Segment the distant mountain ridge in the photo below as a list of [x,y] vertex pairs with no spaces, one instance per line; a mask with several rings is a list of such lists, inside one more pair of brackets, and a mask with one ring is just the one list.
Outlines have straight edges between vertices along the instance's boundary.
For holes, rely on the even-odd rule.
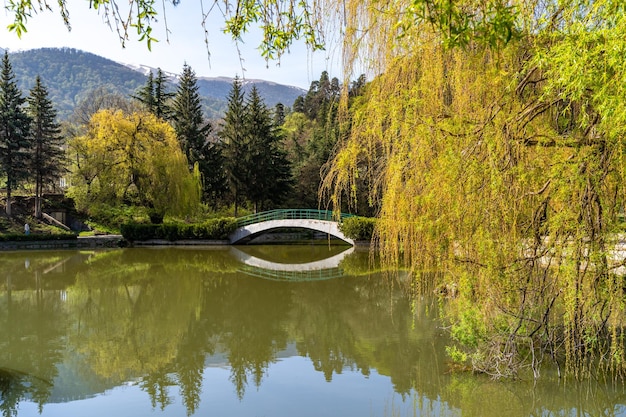
[[[127,97],[131,96],[141,87],[145,85],[149,71],[156,73],[157,69],[142,65],[136,66],[116,62],[94,54],[71,48],[43,48],[9,53],[9,58],[16,76],[18,84],[24,95],[28,95],[38,74],[47,88],[60,120],[66,119],[72,114],[74,107],[81,103],[93,89],[103,87]],[[226,98],[232,87],[233,78],[223,77],[198,77],[198,86],[206,118],[217,119],[222,117],[227,107]],[[244,91],[249,91],[254,84],[268,107],[274,107],[278,102],[288,107],[292,106],[297,97],[307,93],[303,89],[262,80],[246,80],[244,82]],[[179,74],[166,73],[170,82],[170,91],[175,91]]]

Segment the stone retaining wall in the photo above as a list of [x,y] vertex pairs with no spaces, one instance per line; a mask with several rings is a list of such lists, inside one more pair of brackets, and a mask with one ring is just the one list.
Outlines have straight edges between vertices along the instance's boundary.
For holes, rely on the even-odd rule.
[[100,236],[78,237],[77,239],[42,241],[14,241],[0,242],[0,251],[18,250],[57,249],[72,249],[95,248],[112,248],[121,246],[123,239],[121,235],[104,235]]

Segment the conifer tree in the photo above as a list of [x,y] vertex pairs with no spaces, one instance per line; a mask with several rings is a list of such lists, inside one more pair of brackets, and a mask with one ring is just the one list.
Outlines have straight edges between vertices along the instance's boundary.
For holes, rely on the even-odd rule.
[[238,206],[239,198],[247,182],[249,168],[243,160],[244,156],[248,154],[248,145],[245,132],[245,109],[244,96],[240,79],[236,77],[227,98],[228,102],[228,108],[225,115],[222,127],[218,135],[222,142],[224,149],[224,167],[229,188],[233,196],[234,204],[234,216],[237,217]]
[[161,69],[162,68],[158,68],[156,77],[154,80],[154,105],[155,107],[153,112],[156,116],[165,120],[171,120],[172,115],[171,101],[175,94],[169,91],[167,78]]
[[154,113],[155,105],[155,97],[154,77],[152,71],[150,71],[147,77],[145,85],[137,90],[135,94],[132,98],[142,103],[149,112]]
[[41,218],[41,203],[44,185],[53,182],[64,172],[65,154],[62,148],[64,139],[61,135],[60,125],[56,121],[56,112],[50,99],[46,88],[41,82],[41,78],[37,76],[35,85],[31,90],[28,99],[27,112],[31,119],[31,126],[30,130],[31,138],[31,174],[35,179],[35,217]]
[[204,148],[203,147],[201,158],[198,162],[198,168],[202,176],[203,200],[211,205],[214,211],[217,209],[219,203],[227,192],[228,188],[226,173],[224,167],[225,162],[223,145],[216,141],[210,140]]
[[181,148],[185,154],[191,167],[200,160],[204,149],[207,144],[207,138],[212,129],[211,125],[204,120],[198,88],[195,73],[189,65],[185,64],[177,90],[173,100],[172,109],[173,125],[177,135]]
[[245,126],[249,144],[249,152],[246,156],[246,165],[253,168],[249,173],[247,192],[247,196],[254,205],[256,212],[263,210],[263,203],[277,204],[281,202],[289,192],[291,183],[291,169],[285,153],[281,146],[280,137],[272,119],[272,115],[260,96],[257,89],[253,86],[246,108]]
[[174,93],[168,91],[168,85],[167,78],[161,69],[162,68],[158,68],[156,78],[152,72],[149,73],[147,78],[146,83],[143,87],[139,88],[133,98],[137,100],[145,106],[146,110],[158,117],[165,120],[169,120],[172,115],[172,110],[170,106],[171,99],[174,97]]
[[11,194],[17,185],[28,176],[29,138],[30,119],[23,108],[25,99],[18,87],[12,67],[6,50],[2,62],[0,78],[0,171],[6,178],[6,214],[11,216]]
[[286,111],[285,106],[281,103],[277,103],[274,110],[274,124],[278,127],[282,126],[284,124],[286,115]]

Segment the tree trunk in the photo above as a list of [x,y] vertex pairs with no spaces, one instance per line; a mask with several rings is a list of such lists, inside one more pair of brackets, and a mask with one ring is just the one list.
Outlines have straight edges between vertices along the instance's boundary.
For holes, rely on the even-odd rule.
[[11,206],[11,189],[10,185],[7,184],[7,191],[6,206],[5,211],[7,215],[7,216],[11,217],[12,213]]
[[41,207],[42,187],[42,182],[40,177],[38,175],[36,182],[35,194],[34,211],[34,217],[38,219],[42,217]]

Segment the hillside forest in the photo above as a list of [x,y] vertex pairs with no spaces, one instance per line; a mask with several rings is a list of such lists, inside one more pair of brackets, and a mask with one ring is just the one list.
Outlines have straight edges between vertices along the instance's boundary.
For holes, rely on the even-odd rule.
[[[117,230],[121,223],[129,221],[162,222],[165,217],[179,221],[190,221],[213,216],[233,216],[275,208],[316,208],[329,205],[319,194],[322,169],[342,133],[337,115],[342,85],[324,71],[307,92],[289,105],[279,103],[270,109],[256,87],[244,93],[242,80],[235,78],[227,98],[227,107],[223,119],[208,121],[203,111],[195,71],[185,64],[175,87],[160,69],[147,75],[144,84],[128,97],[102,87],[91,90],[66,119],[60,122],[46,87],[38,76],[27,95],[20,89],[9,55],[5,51],[0,82],[0,168],[5,181],[6,215],[12,216],[12,196],[34,196],[33,217],[40,218],[50,195],[63,195],[65,204],[93,223],[106,230]],[[356,95],[366,82],[363,77],[350,85],[351,94]],[[372,209],[363,206],[364,215]]]

